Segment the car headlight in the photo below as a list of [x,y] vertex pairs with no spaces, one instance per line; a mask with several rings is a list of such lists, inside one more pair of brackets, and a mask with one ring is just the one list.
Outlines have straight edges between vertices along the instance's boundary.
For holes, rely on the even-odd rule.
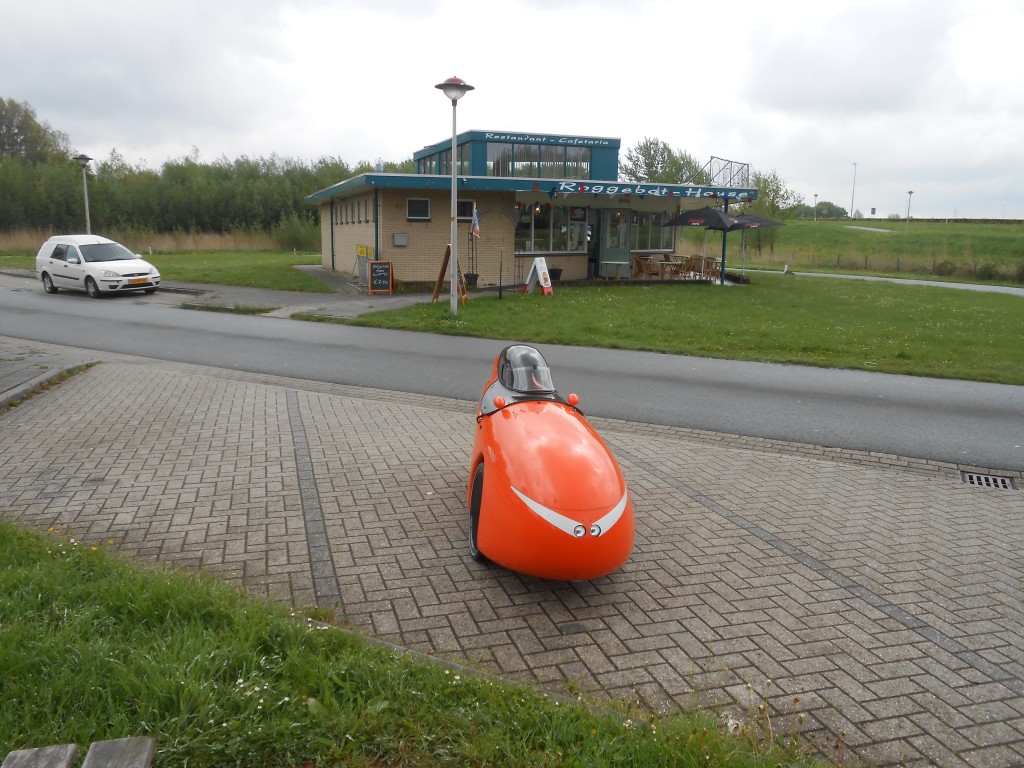
[[119,279],[120,275],[110,270],[101,270],[99,275],[103,278],[110,279]]

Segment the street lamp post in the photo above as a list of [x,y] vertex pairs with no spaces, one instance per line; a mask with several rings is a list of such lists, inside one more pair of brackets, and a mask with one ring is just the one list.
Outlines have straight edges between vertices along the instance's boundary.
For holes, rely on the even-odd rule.
[[813,221],[816,222],[816,216],[817,202],[818,194],[816,193],[815,192],[814,197],[814,198]]
[[86,234],[91,234],[91,226],[89,208],[87,181],[87,170],[92,159],[83,153],[73,158],[77,162],[79,163],[82,169],[84,202],[86,225]]
[[450,249],[451,314],[457,315],[458,298],[457,223],[457,139],[456,116],[457,101],[474,87],[454,76],[434,86],[443,92],[445,96],[451,100],[452,108],[451,186],[451,224]]
[[852,165],[853,165],[853,185],[851,195],[851,199],[850,216],[851,220],[855,218],[854,211],[855,188],[856,184],[857,164],[855,161]]
[[911,201],[913,190],[908,190],[908,200],[906,217],[905,228],[905,234],[909,229],[909,217]]

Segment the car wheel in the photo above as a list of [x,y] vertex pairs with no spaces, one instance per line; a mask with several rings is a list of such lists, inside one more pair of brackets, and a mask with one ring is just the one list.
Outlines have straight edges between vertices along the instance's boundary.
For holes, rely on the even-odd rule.
[[478,562],[487,562],[487,558],[481,553],[477,546],[484,481],[484,467],[482,461],[478,466],[474,476],[470,499],[470,530],[469,534],[470,552],[474,560]]
[[86,277],[85,284],[86,293],[92,298],[98,298],[102,295],[97,285],[92,277]]
[[58,292],[58,288],[54,284],[50,275],[44,272],[41,277],[44,290],[47,294],[55,294]]

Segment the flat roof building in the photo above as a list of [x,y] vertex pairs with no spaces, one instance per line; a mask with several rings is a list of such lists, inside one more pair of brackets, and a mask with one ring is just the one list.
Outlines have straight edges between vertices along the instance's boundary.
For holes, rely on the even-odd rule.
[[[680,211],[724,202],[728,205],[757,199],[757,189],[748,186],[687,184],[640,183],[617,181],[620,139],[590,136],[470,130],[456,136],[456,164],[460,268],[479,286],[522,283],[535,256],[545,256],[549,268],[562,270],[562,280],[626,276],[632,258],[640,254],[675,254],[675,228],[661,225]],[[416,174],[364,173],[307,196],[306,201],[320,208],[323,268],[354,273],[358,255],[391,262],[395,279],[408,282],[435,282],[451,235],[451,193],[452,139],[425,147],[414,154]],[[479,233],[474,234],[474,210]]]

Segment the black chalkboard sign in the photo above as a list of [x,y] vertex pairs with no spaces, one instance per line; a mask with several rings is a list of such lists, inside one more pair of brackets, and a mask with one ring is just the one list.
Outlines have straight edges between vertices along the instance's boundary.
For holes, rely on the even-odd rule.
[[377,293],[392,293],[393,288],[392,275],[392,261],[372,261],[368,264],[370,269],[369,280],[368,293],[372,294]]

